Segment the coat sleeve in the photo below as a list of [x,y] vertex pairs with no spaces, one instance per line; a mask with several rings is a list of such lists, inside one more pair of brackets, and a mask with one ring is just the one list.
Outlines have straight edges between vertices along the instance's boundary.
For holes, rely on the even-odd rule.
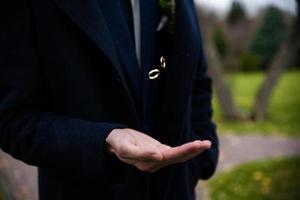
[[[106,181],[112,180],[109,176],[124,167],[122,163],[112,159],[106,153],[106,145],[105,140],[112,129],[125,127],[121,124],[116,124],[86,121],[74,118],[57,116],[53,113],[47,111],[47,105],[44,94],[43,79],[39,66],[38,53],[35,44],[32,18],[29,5],[27,0],[22,0],[18,1],[7,1],[1,5],[0,10],[0,45],[0,148],[14,157],[32,165],[51,170],[56,173],[84,181],[89,181],[99,179]],[[116,171],[111,173],[110,169],[112,164]]]
[[212,98],[212,83],[211,79],[207,74],[207,64],[205,55],[202,43],[201,35],[199,35],[200,39],[200,50],[198,54],[199,58],[197,63],[196,76],[193,86],[192,95],[192,115],[191,119],[194,139],[209,140],[212,142],[212,148],[199,155],[196,159],[197,163],[199,167],[199,179],[207,179],[211,177],[215,171],[217,165],[219,152],[218,145],[218,140],[216,132],[216,127],[212,120],[212,106],[211,102]]

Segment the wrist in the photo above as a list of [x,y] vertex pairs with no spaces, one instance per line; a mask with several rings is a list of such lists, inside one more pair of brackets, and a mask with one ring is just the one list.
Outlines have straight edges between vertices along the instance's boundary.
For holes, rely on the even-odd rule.
[[114,154],[114,152],[111,145],[107,142],[106,141],[106,145],[105,150],[107,154]]
[[111,131],[106,138],[106,145],[105,149],[107,154],[111,154],[110,155],[115,153],[111,144],[111,143],[113,140],[114,136],[118,130],[121,130],[118,128],[116,128],[112,130]]

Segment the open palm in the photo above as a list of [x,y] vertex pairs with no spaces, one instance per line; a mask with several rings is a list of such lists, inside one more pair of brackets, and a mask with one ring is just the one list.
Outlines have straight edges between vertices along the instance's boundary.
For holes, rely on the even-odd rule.
[[182,146],[173,147],[163,144],[151,137],[145,134],[135,130],[131,129],[114,129],[109,135],[106,140],[109,145],[109,151],[113,153],[122,161],[128,164],[132,165],[136,167],[142,171],[154,172],[161,168],[172,164],[181,163],[193,158],[204,151],[211,147],[211,142],[206,140],[207,141],[202,141],[198,140],[181,145]]

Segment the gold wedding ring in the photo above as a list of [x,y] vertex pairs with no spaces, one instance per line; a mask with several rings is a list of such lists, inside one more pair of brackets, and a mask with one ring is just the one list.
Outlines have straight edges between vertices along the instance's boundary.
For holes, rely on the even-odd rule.
[[160,60],[160,64],[162,68],[166,68],[166,61],[164,57],[165,56],[161,56]]
[[[160,71],[159,69],[154,69],[150,71],[149,74],[149,79],[152,80],[153,80],[159,77],[161,72]],[[166,68],[166,61],[164,56],[161,56],[160,59],[160,67],[164,69]]]
[[159,77],[160,73],[160,70],[158,69],[154,69],[150,71],[149,74],[149,79],[153,80]]

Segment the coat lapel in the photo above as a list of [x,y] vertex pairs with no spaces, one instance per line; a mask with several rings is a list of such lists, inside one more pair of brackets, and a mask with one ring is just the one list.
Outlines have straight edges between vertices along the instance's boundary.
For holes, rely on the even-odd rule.
[[156,29],[158,18],[158,1],[148,0],[140,0],[141,18],[141,46],[142,46],[141,50],[142,66],[145,68],[149,68],[153,61],[154,56],[155,40]]
[[[117,43],[117,48],[114,40],[117,36],[112,37],[111,33],[115,31],[110,31],[111,26],[109,27],[107,23],[103,14],[102,5],[100,9],[98,0],[87,0],[83,1],[79,0],[54,0],[58,5],[71,19],[75,23],[79,26],[79,28],[89,36],[108,58],[112,63],[115,68],[117,73],[119,76],[127,94],[130,102],[130,105],[134,112],[135,120],[138,121],[138,114],[135,101],[134,100],[135,96],[132,92],[124,75],[124,69],[122,66],[121,62],[130,67],[137,67],[137,61],[132,63],[130,61],[133,57],[132,53],[128,53],[129,57],[127,59],[126,48],[131,45],[131,49],[133,44],[127,44],[125,42],[128,38],[126,30],[124,35],[121,34],[122,30],[118,26],[117,29],[118,33],[121,38]],[[132,70],[132,72],[136,74],[136,71]],[[115,12],[114,10],[110,10],[110,12]],[[110,0],[105,3],[114,1]],[[113,23],[116,23],[115,19]]]
[[124,11],[121,6],[120,1],[122,0],[97,0],[101,3],[101,7],[103,11],[104,16],[106,19],[110,33],[112,36],[114,44],[117,48],[119,58],[126,74],[129,80],[132,91],[136,100],[136,104],[140,102],[140,89],[141,83],[140,85],[141,76],[140,72],[141,72],[138,62],[136,53],[135,48],[134,40],[131,35],[125,17]]
[[[150,84],[148,74],[150,70],[156,68],[155,63],[158,63],[155,60],[155,39],[158,17],[158,1],[148,0],[140,0],[141,25],[141,55],[142,77],[142,88],[141,92],[143,104],[142,112],[143,112],[142,116],[146,117],[147,113],[147,108],[149,104],[149,98],[150,92],[149,94]],[[146,120],[148,119],[143,119]]]

